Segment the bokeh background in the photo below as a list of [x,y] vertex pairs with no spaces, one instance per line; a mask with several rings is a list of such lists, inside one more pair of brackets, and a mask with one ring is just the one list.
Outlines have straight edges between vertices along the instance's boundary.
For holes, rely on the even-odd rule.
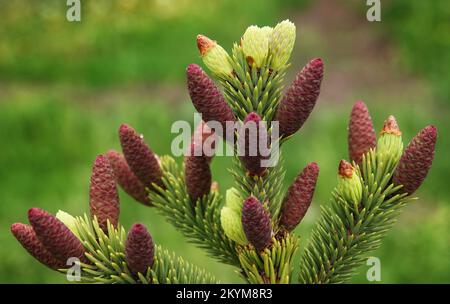
[[[88,188],[91,165],[96,155],[118,146],[117,129],[121,123],[129,123],[145,135],[147,141],[158,154],[170,153],[172,121],[180,119],[192,120],[193,109],[185,87],[185,66],[190,63],[201,63],[194,39],[199,32],[212,37],[229,50],[249,24],[271,25],[288,18],[296,23],[298,36],[287,81],[312,57],[323,57],[326,69],[320,99],[312,115],[301,131],[284,147],[288,184],[308,161],[317,161],[322,168],[312,208],[298,229],[304,246],[315,219],[319,216],[319,205],[327,203],[336,181],[336,170],[339,159],[347,157],[346,130],[351,105],[358,99],[366,101],[378,130],[389,113],[397,116],[406,144],[419,129],[430,123],[437,125],[439,133],[434,167],[417,195],[421,198],[405,209],[398,223],[385,240],[381,248],[371,255],[381,258],[383,283],[450,283],[450,178],[449,137],[450,91],[450,4],[447,0],[425,1],[382,1],[382,22],[367,22],[365,1],[303,0],[248,1],[172,0],[110,0],[82,1],[82,22],[69,23],[65,18],[67,1],[0,0],[0,283],[65,283],[65,277],[47,269],[28,255],[10,234],[10,223],[26,220],[27,209],[35,205],[56,213],[60,208],[75,215],[88,211]],[[138,220],[147,224],[156,241],[215,274],[223,282],[241,282],[233,269],[216,262],[190,244],[152,209],[139,205],[121,192],[122,207],[121,220],[126,228]],[[213,163],[214,179],[220,182],[222,192],[233,184],[226,170],[232,160],[218,156]],[[367,283],[365,276],[368,266],[363,266],[351,282]]]

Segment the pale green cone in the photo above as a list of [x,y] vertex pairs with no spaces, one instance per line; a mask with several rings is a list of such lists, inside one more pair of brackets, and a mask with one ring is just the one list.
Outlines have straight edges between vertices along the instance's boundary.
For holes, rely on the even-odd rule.
[[269,40],[269,44],[270,54],[273,56],[272,61],[272,67],[274,70],[278,70],[284,66],[288,61],[292,52],[294,45],[296,37],[296,29],[294,24],[288,20],[284,20],[276,25],[272,32]]
[[221,224],[227,237],[239,244],[244,245],[248,244],[248,241],[243,230],[242,222],[241,219],[241,215],[237,212],[228,207],[223,207],[221,211]]
[[396,121],[395,117],[391,115],[385,120],[384,125],[377,143],[377,147],[376,152],[378,162],[386,163],[390,161],[392,165],[396,165],[402,155],[403,149],[403,144],[402,139],[401,132]]
[[258,28],[258,26],[251,25],[253,26],[248,27],[241,39],[241,45],[248,64],[257,67],[261,67],[264,61],[268,55],[269,47],[269,35],[271,32],[269,27]]
[[68,213],[61,210],[59,210],[56,214],[56,218],[58,219],[66,226],[76,235],[77,235],[76,221],[77,221],[75,217],[74,217]]
[[362,185],[361,180],[356,171],[354,167],[348,162],[342,159],[339,165],[337,190],[340,195],[348,202],[359,203],[362,198]]
[[241,214],[244,200],[239,196],[239,194],[238,190],[234,188],[231,188],[226,191],[226,201],[225,206],[240,214]]
[[207,37],[202,35],[197,35],[197,45],[204,63],[208,68],[211,72],[219,76],[224,76],[232,74],[233,69],[230,63],[231,59],[227,52],[215,41]]

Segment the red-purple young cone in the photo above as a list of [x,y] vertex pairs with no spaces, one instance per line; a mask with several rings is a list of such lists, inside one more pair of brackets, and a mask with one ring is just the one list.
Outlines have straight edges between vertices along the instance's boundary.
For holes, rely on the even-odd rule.
[[272,243],[272,230],[271,226],[270,217],[268,213],[264,208],[262,204],[254,197],[250,197],[245,200],[242,211],[242,219],[243,229],[246,236],[248,240],[258,251],[262,251],[266,248],[270,247]]
[[198,199],[202,197],[206,194],[210,192],[211,187],[212,179],[208,158],[204,156],[187,156],[184,158],[185,170],[185,181],[188,193],[191,199],[194,204]]
[[122,187],[123,190],[137,201],[147,206],[151,206],[151,202],[149,198],[145,187],[132,171],[129,167],[123,155],[117,151],[111,150],[106,154],[112,168],[118,184]]
[[109,219],[110,223],[116,228],[119,220],[120,208],[119,197],[116,185],[116,178],[109,161],[105,156],[101,155],[96,158],[94,163],[90,183],[90,210],[92,218],[96,215],[100,228],[107,233],[107,220]]
[[280,216],[280,226],[284,227],[286,230],[291,231],[300,223],[307,211],[311,203],[314,193],[319,171],[319,166],[314,161],[306,166],[303,170],[297,177],[293,183],[289,188],[287,194],[284,199]]
[[362,160],[362,156],[366,153],[371,149],[375,148],[377,142],[376,135],[370,115],[367,107],[361,100],[355,103],[352,109],[349,124],[348,142],[349,154],[350,160],[355,161],[355,163],[360,164]]
[[[243,151],[244,155],[240,157],[240,158],[244,165],[250,175],[262,176],[266,171],[266,167],[262,166],[261,161],[268,159],[268,156],[262,156],[269,154],[270,144],[270,139],[268,135],[267,130],[261,122],[261,118],[256,112],[250,112],[247,116],[244,121],[243,129],[240,131],[239,138],[239,146],[241,150],[244,147]],[[262,147],[266,147],[268,153],[261,153],[260,140]]]
[[39,240],[36,235],[33,229],[30,225],[20,223],[16,223],[11,226],[11,232],[27,252],[36,259],[43,264],[48,267],[55,270],[65,268],[67,267],[65,263],[55,258],[43,245]]
[[162,177],[163,174],[158,161],[154,153],[144,141],[142,136],[141,136],[131,127],[125,124],[122,124],[119,129],[119,136],[124,156],[129,166],[135,175],[137,176],[144,186],[149,187],[154,183],[163,188]]
[[127,237],[125,246],[126,260],[128,266],[133,273],[136,274],[139,272],[144,275],[146,274],[149,267],[152,267],[154,260],[154,244],[151,236],[144,225],[139,223],[133,225],[130,230]]
[[399,185],[403,185],[401,191],[410,195],[414,193],[420,186],[426,177],[433,161],[437,136],[437,130],[435,126],[431,125],[421,130],[411,141],[403,153],[394,173],[393,180],[394,184]]
[[58,260],[65,264],[69,258],[78,258],[83,262],[87,261],[84,254],[85,250],[79,239],[58,219],[54,216],[43,210],[38,208],[31,208],[28,212],[28,219],[39,240],[49,253]]
[[201,121],[195,130],[193,135],[191,138],[191,143],[188,151],[188,155],[193,156],[201,156],[205,157],[208,161],[210,163],[214,154],[215,149],[218,138],[216,134],[208,126],[204,121]]
[[202,114],[202,119],[207,123],[211,121],[216,121],[222,124],[223,129],[225,130],[226,121],[236,121],[232,110],[215,84],[199,66],[195,64],[190,64],[187,68],[187,83],[190,96],[194,106],[198,112]]
[[278,108],[275,120],[279,122],[279,135],[285,137],[292,135],[300,129],[309,116],[313,109],[319,96],[321,83],[324,69],[322,60],[318,58],[312,60],[297,74],[296,78],[287,90],[282,99]]

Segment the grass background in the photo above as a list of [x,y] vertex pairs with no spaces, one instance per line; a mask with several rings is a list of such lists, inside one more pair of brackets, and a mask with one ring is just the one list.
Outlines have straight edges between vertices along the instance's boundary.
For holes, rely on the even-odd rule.
[[[372,254],[381,259],[383,283],[399,283],[450,282],[450,195],[448,187],[450,161],[447,155],[450,144],[448,133],[450,63],[449,38],[450,5],[444,0],[430,3],[402,0],[382,4],[382,22],[370,23],[365,20],[366,6],[360,1],[236,1],[177,0],[167,1],[82,1],[82,23],[68,23],[65,19],[65,5],[62,1],[31,2],[22,0],[0,1],[0,283],[64,283],[64,277],[47,269],[32,259],[9,233],[12,222],[25,221],[27,208],[38,206],[55,213],[59,208],[76,215],[88,211],[88,191],[91,166],[95,156],[111,148],[118,149],[117,129],[121,123],[129,123],[145,135],[147,141],[158,154],[169,154],[171,139],[170,126],[177,119],[193,120],[193,109],[185,90],[184,71],[187,64],[200,61],[195,44],[195,35],[200,32],[215,38],[228,50],[249,24],[270,25],[288,17],[296,23],[298,35],[289,81],[308,59],[319,56],[325,59],[326,71],[320,100],[309,120],[298,134],[283,147],[287,169],[286,186],[309,161],[318,161],[321,170],[312,208],[298,229],[303,246],[315,221],[319,215],[319,205],[327,203],[336,181],[336,169],[339,159],[347,157],[346,132],[349,112],[355,100],[364,99],[379,130],[388,114],[394,114],[399,122],[406,144],[419,129],[430,123],[437,125],[439,132],[435,162],[427,180],[417,194],[421,198],[407,208],[381,248]],[[137,204],[121,192],[121,221],[125,228],[138,221],[146,224],[157,242],[206,268],[224,282],[241,282],[233,269],[218,263],[190,244],[152,209]],[[227,157],[216,157],[213,163],[213,178],[219,182],[223,193],[233,183],[226,169],[232,162]],[[364,265],[351,282],[367,283]]]

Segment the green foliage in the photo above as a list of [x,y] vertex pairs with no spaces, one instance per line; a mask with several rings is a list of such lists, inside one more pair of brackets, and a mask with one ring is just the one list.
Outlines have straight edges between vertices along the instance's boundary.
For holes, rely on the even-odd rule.
[[397,194],[401,186],[395,186],[390,182],[396,163],[392,163],[391,159],[383,163],[384,158],[378,156],[376,151],[372,150],[363,157],[362,168],[354,173],[361,179],[363,192],[361,202],[345,199],[339,189],[335,189],[331,205],[322,208],[322,216],[312,234],[310,242],[303,255],[300,263],[301,267],[299,278],[301,283],[341,283],[347,281],[355,272],[358,267],[363,264],[368,253],[375,250],[381,245],[381,241],[385,235],[392,227],[396,221],[400,210],[406,203],[406,194]]
[[[80,263],[82,272],[81,277],[81,282],[100,283],[105,283],[134,284],[138,283],[147,284],[151,283],[176,284],[217,283],[215,278],[203,270],[187,262],[164,249],[159,246],[155,247],[155,258],[153,266],[144,274],[140,273],[136,275],[131,272],[128,267],[125,256],[125,248],[126,236],[125,229],[119,225],[116,229],[108,222],[108,230],[106,234],[98,225],[97,219],[90,220],[85,213],[84,217],[77,217],[72,231],[80,239],[86,250],[85,254],[90,263]],[[67,270],[60,270],[65,273]]]
[[240,265],[235,252],[235,243],[226,237],[220,221],[220,212],[222,205],[221,196],[215,191],[194,202],[189,198],[184,180],[184,176],[183,172],[171,157],[165,156],[161,158],[161,162],[163,173],[163,182],[165,190],[155,185],[156,191],[150,191],[150,197],[153,203],[158,210],[170,223],[176,227],[193,243],[206,250],[210,256],[215,258],[222,262],[232,265]]

